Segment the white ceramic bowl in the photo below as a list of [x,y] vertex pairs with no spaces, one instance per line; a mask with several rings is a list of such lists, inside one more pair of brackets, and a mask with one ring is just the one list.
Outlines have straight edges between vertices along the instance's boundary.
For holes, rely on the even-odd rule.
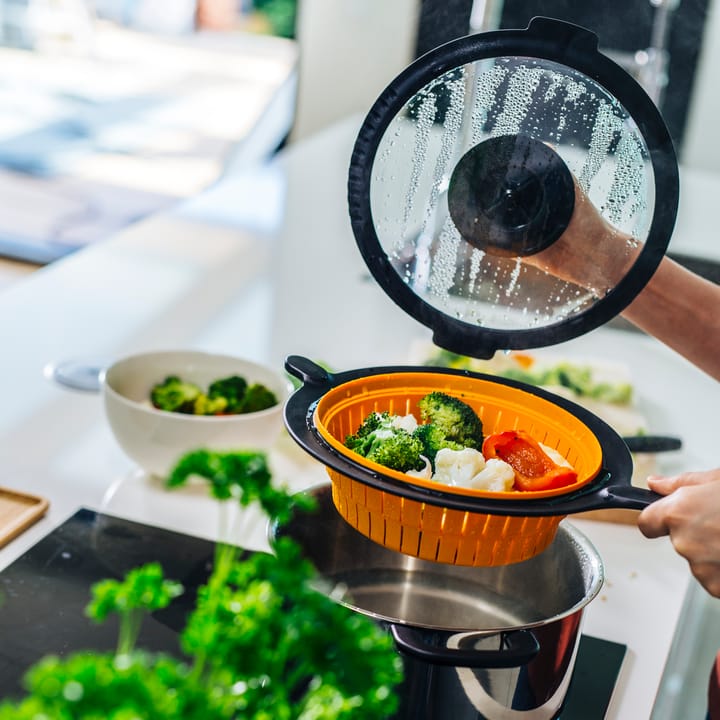
[[[165,478],[184,453],[201,448],[221,451],[244,450],[267,450],[274,444],[283,428],[282,410],[291,390],[291,384],[282,374],[259,364],[235,357],[194,351],[162,351],[129,356],[112,364],[103,374],[102,391],[107,418],[117,441],[126,454],[148,473]],[[261,383],[273,391],[279,399],[278,405],[258,412],[219,416],[200,416],[156,410],[149,402],[151,388],[173,374],[206,389],[215,380],[232,375],[240,375],[250,383]]]

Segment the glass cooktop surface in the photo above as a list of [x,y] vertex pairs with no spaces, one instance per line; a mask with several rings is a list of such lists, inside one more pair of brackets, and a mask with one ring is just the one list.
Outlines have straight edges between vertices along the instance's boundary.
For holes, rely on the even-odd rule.
[[[182,582],[187,591],[167,608],[145,619],[138,644],[148,650],[179,653],[178,633],[194,603],[195,591],[208,578],[213,556],[213,544],[209,541],[84,509],[80,509],[0,573],[0,697],[22,697],[22,676],[29,667],[47,654],[64,655],[90,647],[108,651],[115,647],[116,627],[112,619],[99,626],[85,617],[83,611],[89,600],[91,585],[104,578],[118,578],[137,565],[156,560],[163,565],[166,576]],[[627,649],[623,645],[584,635],[581,641],[571,685],[560,720],[603,720]]]

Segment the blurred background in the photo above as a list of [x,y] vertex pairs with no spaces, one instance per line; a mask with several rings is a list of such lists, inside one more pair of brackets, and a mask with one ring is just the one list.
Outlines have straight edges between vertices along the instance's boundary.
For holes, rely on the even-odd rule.
[[615,0],[605,3],[579,3],[568,0],[181,0],[0,0],[0,258],[38,265],[52,262],[147,216],[197,194],[232,173],[268,160],[280,148],[300,141],[349,116],[365,113],[385,86],[414,58],[455,37],[500,28],[524,28],[535,15],[555,17],[586,26],[598,35],[602,49],[636,77],[661,109],[676,146],[682,167],[713,174],[720,173],[720,144],[713,139],[714,120],[720,110],[720,97],[714,89],[712,68],[720,61],[720,0]]
[[[280,153],[365,114],[388,83],[416,57],[451,39],[498,28],[525,28],[532,17],[542,15],[577,23],[597,33],[601,49],[629,71],[655,101],[669,128],[680,160],[681,206],[673,242],[695,251],[703,269],[720,279],[720,254],[714,236],[714,205],[720,192],[720,143],[714,135],[720,110],[715,69],[720,67],[720,0],[607,0],[595,3],[557,0],[0,0],[0,289],[145,219],[224,187],[212,204],[214,218],[243,216],[244,221],[262,223],[282,211],[282,181],[261,172]],[[698,621],[685,635],[702,637],[706,647],[698,649],[691,643],[675,648],[663,688],[680,710],[661,717],[701,717],[704,707],[688,712],[690,698],[704,698],[707,673],[694,673],[688,647],[701,658],[720,648],[720,607],[715,603],[710,617],[704,596],[685,615]],[[205,213],[212,203],[198,204]]]

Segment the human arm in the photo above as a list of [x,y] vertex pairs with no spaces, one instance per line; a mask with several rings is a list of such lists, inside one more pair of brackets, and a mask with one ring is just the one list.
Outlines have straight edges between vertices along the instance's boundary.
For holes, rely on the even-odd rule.
[[720,501],[720,468],[703,472],[688,472],[672,477],[648,477],[648,487],[665,497],[649,505],[638,517],[638,525],[642,533],[649,539],[668,535],[677,553],[686,558],[695,577],[711,595],[720,598]]
[[[624,318],[673,349],[715,379],[720,381],[720,286],[701,278],[667,257],[663,257],[655,272],[642,290],[622,313]],[[649,538],[669,535],[676,551],[688,561],[693,574],[712,596],[720,596],[720,468],[703,472],[689,472],[673,477],[649,477],[647,486],[665,497],[653,503],[640,514],[637,526]],[[565,232],[556,243],[529,260],[532,264],[568,281],[589,288],[598,295],[615,286],[630,268],[642,249],[633,239],[609,225],[576,185],[575,211]]]
[[237,0],[197,0],[196,21],[197,28],[201,30],[225,31],[235,29],[239,22],[239,13]]
[[[720,286],[698,276],[667,257],[663,257],[657,269],[646,285],[622,314],[625,319],[670,347],[712,377],[720,381]],[[616,285],[629,270],[642,248],[637,242],[608,223],[576,185],[575,210],[566,231],[550,248],[527,259],[529,263],[564,279],[592,290],[599,296]]]
[[720,380],[720,286],[696,275],[665,256],[646,286],[622,314],[624,318],[673,349],[716,380]]

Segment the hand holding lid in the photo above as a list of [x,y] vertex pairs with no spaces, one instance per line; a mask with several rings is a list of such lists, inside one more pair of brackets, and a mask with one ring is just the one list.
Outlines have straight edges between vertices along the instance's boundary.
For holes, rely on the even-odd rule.
[[563,234],[572,216],[574,205],[574,184],[572,176],[564,161],[546,144],[525,135],[506,135],[487,139],[468,150],[457,163],[450,178],[448,193],[449,214],[463,239],[478,249],[496,255],[511,257],[531,255],[548,247]]
[[[678,188],[677,164],[669,134],[654,104],[631,76],[597,50],[597,39],[591,32],[560,21],[538,18],[525,30],[503,30],[471,36],[448,43],[417,60],[390,84],[367,115],[356,142],[350,168],[349,189],[350,218],[358,246],[372,274],[397,304],[434,332],[435,343],[450,350],[477,357],[490,357],[496,350],[544,346],[570,339],[603,324],[623,310],[651,277],[668,245],[677,210]],[[601,251],[580,227],[614,234],[614,272],[601,276],[607,265],[596,262]],[[597,209],[598,222],[587,224],[587,217],[585,201]],[[557,267],[561,257],[572,258],[573,267]]]

